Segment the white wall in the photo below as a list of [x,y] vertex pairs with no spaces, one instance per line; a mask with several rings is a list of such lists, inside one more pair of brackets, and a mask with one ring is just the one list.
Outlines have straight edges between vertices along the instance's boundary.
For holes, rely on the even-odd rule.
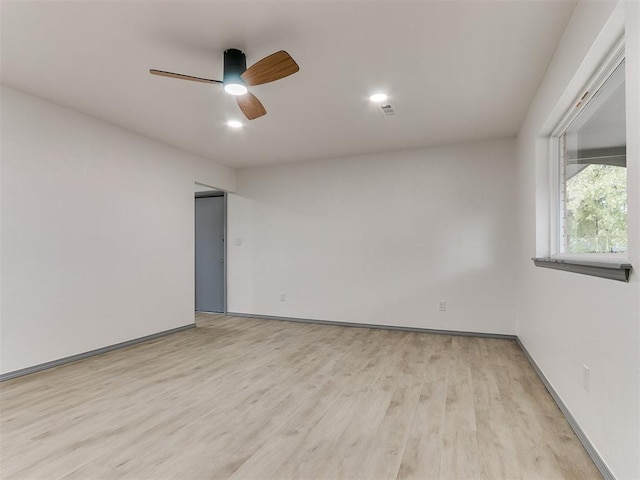
[[[519,230],[521,234],[518,261],[519,278],[518,335],[611,470],[618,479],[640,479],[640,293],[638,273],[640,266],[640,77],[639,73],[640,49],[640,3],[630,2],[614,11],[615,2],[579,2],[520,132],[518,139]],[[535,267],[529,258],[548,253],[548,148],[545,136],[559,111],[567,108],[598,64],[592,60],[608,50],[615,39],[615,24],[624,25],[626,8],[627,155],[629,184],[629,251],[631,262],[636,268],[628,284],[609,280]],[[591,394],[582,388],[582,364],[591,367]]]
[[[237,194],[229,195],[228,232],[228,310],[232,312],[362,323],[494,333],[514,333],[515,288],[513,271],[515,232],[515,140],[500,140],[330,160],[241,169],[237,173]],[[437,312],[438,300],[447,300],[447,313]],[[280,292],[286,292],[286,302],[280,302]]]
[[2,372],[8,372],[180,326],[193,323],[194,305],[194,181],[229,190],[234,188],[235,175],[232,170],[123,130],[114,126],[2,86],[1,94],[2,136],[1,352]]

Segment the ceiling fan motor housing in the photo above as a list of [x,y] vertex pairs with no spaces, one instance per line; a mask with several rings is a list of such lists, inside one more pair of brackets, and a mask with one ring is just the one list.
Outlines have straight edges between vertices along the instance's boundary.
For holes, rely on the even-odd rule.
[[246,71],[246,56],[241,50],[235,49],[227,49],[224,53],[224,65],[223,84],[227,85],[231,83],[236,84],[245,84],[240,75]]

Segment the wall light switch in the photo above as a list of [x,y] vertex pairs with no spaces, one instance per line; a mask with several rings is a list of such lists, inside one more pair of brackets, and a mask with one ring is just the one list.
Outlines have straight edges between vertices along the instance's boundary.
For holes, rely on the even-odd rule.
[[236,238],[235,241],[235,245],[237,246],[241,246],[243,242],[243,239],[241,238]]

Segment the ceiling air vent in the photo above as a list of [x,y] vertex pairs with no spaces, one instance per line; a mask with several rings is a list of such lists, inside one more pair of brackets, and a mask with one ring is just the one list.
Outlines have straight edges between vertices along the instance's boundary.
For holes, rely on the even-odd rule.
[[389,104],[384,104],[379,106],[381,113],[385,116],[392,116],[396,113],[392,106]]

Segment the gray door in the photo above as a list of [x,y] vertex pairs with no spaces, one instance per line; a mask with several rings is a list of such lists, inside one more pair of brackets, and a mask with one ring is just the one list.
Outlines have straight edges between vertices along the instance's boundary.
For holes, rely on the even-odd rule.
[[225,204],[223,195],[215,197],[204,197],[195,199],[195,307],[196,311],[210,312],[224,312],[224,238]]

